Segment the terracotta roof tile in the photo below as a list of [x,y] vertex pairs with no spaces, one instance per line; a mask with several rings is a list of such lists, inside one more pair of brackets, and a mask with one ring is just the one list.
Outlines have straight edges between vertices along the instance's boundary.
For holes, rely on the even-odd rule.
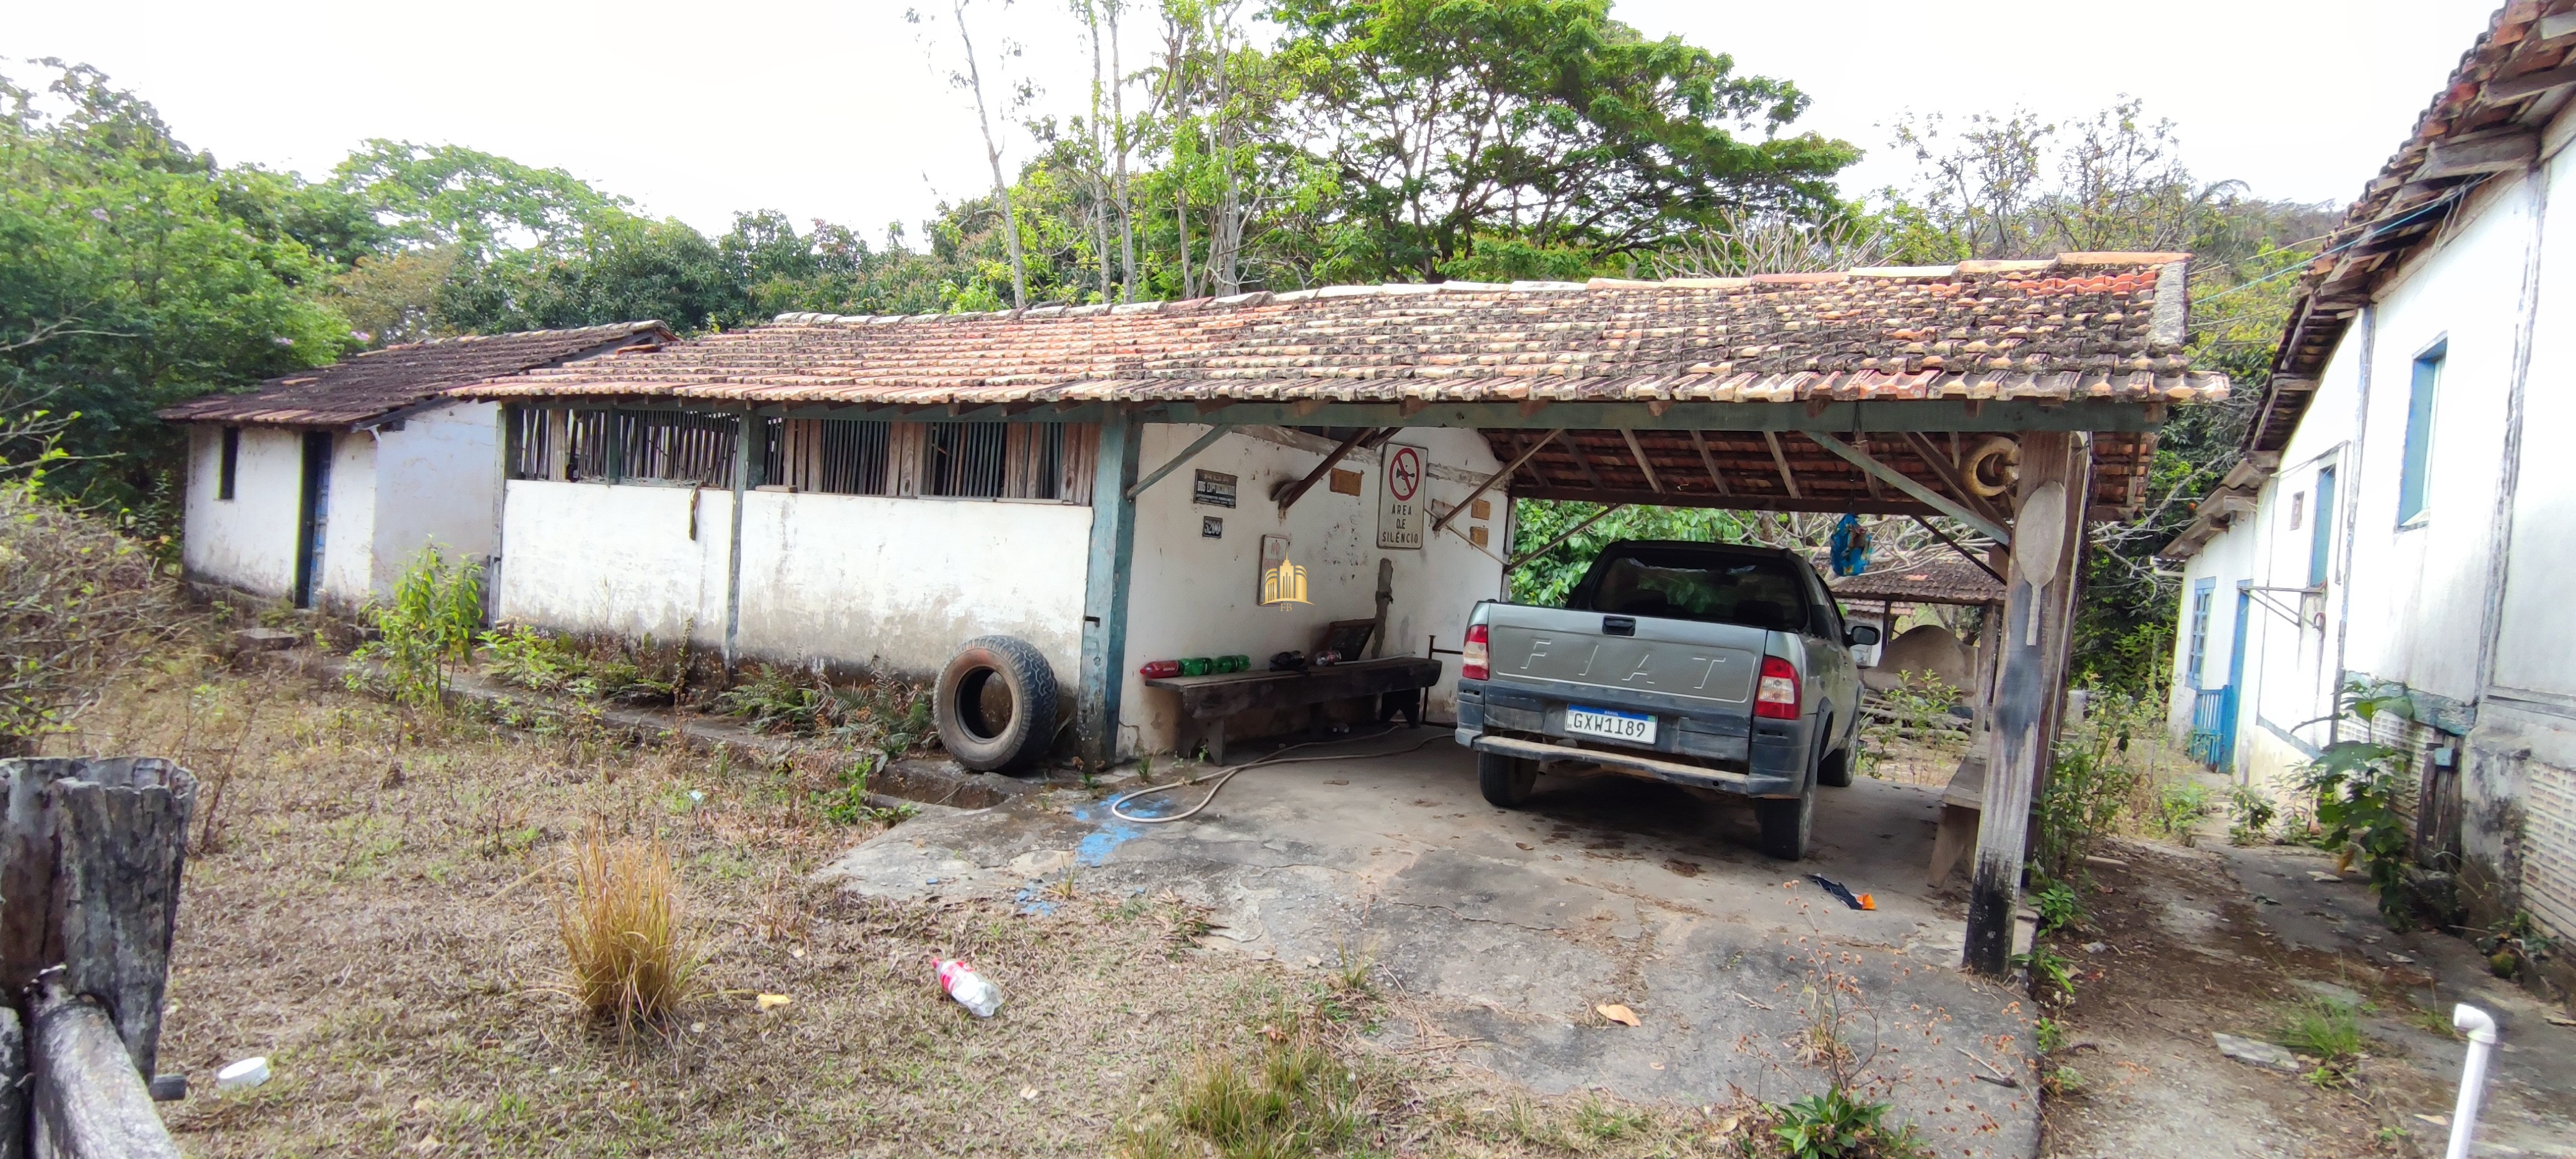
[[254,391],[203,396],[157,412],[167,421],[312,426],[345,426],[365,422],[440,396],[451,387],[576,360],[622,344],[677,340],[661,322],[643,321],[592,327],[441,339],[368,351],[328,366],[268,380]]
[[993,404],[1029,401],[1615,401],[1800,402],[1812,399],[2105,399],[2145,404],[2225,398],[2224,377],[2189,372],[2182,343],[2185,254],[2090,254],[2036,261],[1737,279],[1357,286],[1177,302],[901,318],[792,314],[746,330],[474,383],[458,393],[481,398],[652,396],[755,403]]

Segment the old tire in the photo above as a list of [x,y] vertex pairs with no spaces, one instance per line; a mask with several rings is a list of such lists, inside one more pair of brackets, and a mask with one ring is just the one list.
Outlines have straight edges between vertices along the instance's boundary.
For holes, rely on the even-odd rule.
[[978,771],[1001,771],[1022,767],[1045,755],[1056,731],[1058,687],[1050,665],[1030,643],[1009,636],[986,636],[968,640],[944,668],[934,688],[934,721],[942,743],[961,766]]
[[1536,761],[1488,752],[1477,752],[1477,761],[1480,789],[1485,799],[1495,807],[1514,808],[1525,804],[1532,796],[1538,772]]
[[1840,788],[1849,786],[1853,783],[1852,750],[1847,747],[1827,756],[1818,769],[1816,780],[1823,786]]
[[1794,862],[1803,859],[1809,843],[1817,793],[1814,777],[1810,779],[1800,795],[1791,799],[1759,799],[1754,802],[1759,832],[1759,847],[1764,854],[1778,860]]

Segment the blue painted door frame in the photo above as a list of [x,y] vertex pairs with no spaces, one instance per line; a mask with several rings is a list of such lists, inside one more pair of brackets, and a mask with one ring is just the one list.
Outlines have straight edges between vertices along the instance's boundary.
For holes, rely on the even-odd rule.
[[1130,412],[1113,409],[1100,421],[1092,502],[1093,521],[1086,573],[1083,627],[1075,722],[1080,757],[1086,766],[1099,771],[1115,762],[1123,690],[1125,630],[1134,551],[1135,503],[1128,491],[1138,478],[1142,424]]

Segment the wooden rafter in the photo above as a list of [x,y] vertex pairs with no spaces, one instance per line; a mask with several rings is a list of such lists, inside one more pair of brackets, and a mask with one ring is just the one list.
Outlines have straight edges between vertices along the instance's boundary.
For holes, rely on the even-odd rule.
[[1662,494],[1666,489],[1655,474],[1644,449],[1633,430],[1622,428],[1621,432],[1631,452],[1635,462],[1643,475],[1650,490]]
[[1732,494],[1713,456],[1705,438],[1700,430],[1692,429],[1689,433],[1691,440],[1701,459],[1702,463],[1719,495],[1726,496]]
[[1797,486],[1779,437],[1775,432],[1764,431],[1763,436],[1768,446],[1772,458],[1778,469],[1780,479],[1787,492],[1788,497],[1794,500],[1803,498]]

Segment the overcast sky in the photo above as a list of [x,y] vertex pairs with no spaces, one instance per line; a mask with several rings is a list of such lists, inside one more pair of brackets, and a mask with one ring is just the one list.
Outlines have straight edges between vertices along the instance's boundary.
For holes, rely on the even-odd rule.
[[[652,211],[717,232],[736,210],[767,207],[878,231],[888,221],[920,222],[939,198],[968,194],[989,182],[970,112],[933,73],[903,0],[734,0],[726,5],[477,0],[408,5],[268,0],[96,0],[72,5],[0,0],[0,57],[86,60],[157,104],[185,141],[220,157],[320,175],[368,136],[462,144],[569,171]],[[1846,0],[1834,5],[1758,0],[1617,0],[1615,14],[1640,28],[1734,55],[1741,70],[1793,80],[1815,99],[1801,126],[1863,144],[1872,155],[1844,179],[1853,192],[1905,180],[1912,163],[1887,148],[1886,124],[1905,111],[1959,115],[2023,105],[2052,118],[2085,114],[2127,93],[2178,124],[2188,162],[2203,179],[2240,178],[2264,196],[2346,203],[2392,151],[2493,11],[2497,0]],[[1006,20],[1050,106],[1069,110],[1083,101],[1089,58],[1062,0],[1021,0]],[[1136,20],[1130,66],[1143,54],[1146,21]],[[16,62],[5,70],[23,81],[38,70]]]

